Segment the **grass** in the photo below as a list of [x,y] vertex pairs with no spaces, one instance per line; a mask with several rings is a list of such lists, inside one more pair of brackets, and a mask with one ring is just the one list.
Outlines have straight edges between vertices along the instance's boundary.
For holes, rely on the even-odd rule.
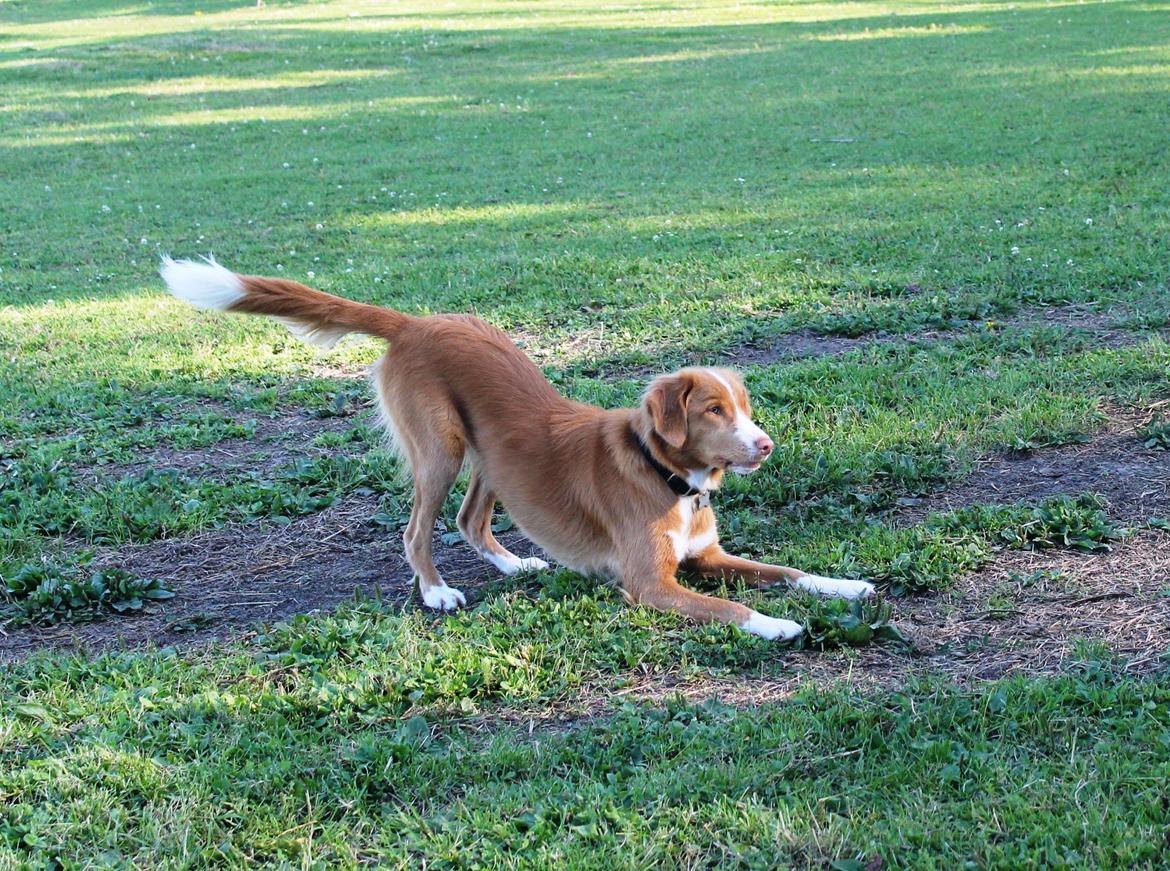
[[[988,504],[904,526],[895,510],[964,476],[981,456],[1077,443],[1101,428],[1113,408],[1149,408],[1166,397],[1170,199],[1166,194],[1170,25],[1160,2],[870,3],[516,3],[232,2],[0,1],[0,568],[0,622],[109,619],[167,591],[153,580],[92,569],[95,553],[247,523],[268,529],[357,496],[379,500],[371,522],[396,536],[408,498],[350,374],[376,357],[377,344],[356,340],[321,358],[266,321],[196,313],[160,293],[157,256],[211,252],[239,271],[275,273],[411,312],[471,311],[511,331],[567,395],[607,405],[635,402],[647,372],[801,335],[901,337],[831,358],[763,360],[745,368],[761,424],[777,438],[777,453],[759,475],[731,481],[717,500],[727,548],[827,574],[873,577],[892,596],[943,590],[1003,547],[1124,547],[1105,505],[1086,497],[1023,507]],[[810,686],[782,704],[622,702],[639,679],[770,681],[790,670],[792,654],[733,629],[702,627],[624,606],[611,590],[562,571],[486,586],[472,612],[439,619],[373,601],[263,629],[259,637],[181,651],[163,647],[96,657],[47,653],[0,669],[0,866],[418,866],[770,866],[1162,867],[1167,861],[1161,782],[1170,774],[1170,702],[1165,675],[1133,680],[1099,640],[1084,640],[1067,675],[961,687],[940,678],[864,690]],[[810,626],[804,645],[838,658],[874,643],[902,657],[896,598],[858,609],[775,592],[719,591]],[[1152,416],[1134,445],[1166,446],[1166,423]],[[1109,342],[1092,328],[1112,316]]]
[[[967,691],[926,682],[870,697],[843,689],[801,692],[783,705],[744,709],[673,701],[661,707],[617,704],[603,716],[533,728],[526,722],[435,712],[432,703],[474,696],[494,674],[513,705],[522,705],[531,685],[522,666],[504,661],[516,647],[479,651],[461,641],[449,648],[464,682],[435,681],[424,666],[403,676],[373,670],[365,658],[372,648],[337,630],[360,620],[361,639],[420,645],[420,663],[428,662],[431,637],[416,619],[401,624],[358,611],[328,619],[324,628],[302,621],[266,639],[267,656],[228,647],[211,656],[116,656],[93,660],[36,661],[17,676],[3,749],[12,763],[0,776],[8,800],[2,830],[12,857],[34,854],[70,867],[103,855],[106,861],[159,865],[303,863],[350,868],[376,858],[404,868],[424,858],[438,867],[644,867],[645,863],[762,867],[779,862],[815,866],[831,861],[933,867],[1047,865],[1156,867],[1163,858],[1170,696],[1165,684],[1134,682],[1091,662],[1079,673],[1058,679],[1012,681]],[[596,657],[596,645],[577,642],[562,654],[572,684],[574,653]],[[414,699],[413,716],[399,719],[405,691]],[[619,650],[604,669],[621,668]]]

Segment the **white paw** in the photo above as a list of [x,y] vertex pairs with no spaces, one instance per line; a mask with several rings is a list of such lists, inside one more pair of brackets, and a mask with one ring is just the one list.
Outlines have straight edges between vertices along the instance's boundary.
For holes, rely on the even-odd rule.
[[462,592],[445,584],[440,584],[421,591],[423,603],[430,608],[442,611],[453,610],[466,605],[466,601]]
[[804,629],[800,624],[789,620],[771,617],[753,611],[747,621],[741,628],[748,632],[770,640],[780,639],[789,640],[796,638],[803,634]]
[[836,579],[807,574],[796,579],[795,586],[818,595],[850,599],[865,598],[874,594],[875,588],[872,584],[858,580]]
[[524,571],[543,570],[548,568],[549,564],[542,559],[533,557],[525,558],[520,558],[508,552],[501,554],[488,551],[483,553],[484,558],[506,575],[512,575]]

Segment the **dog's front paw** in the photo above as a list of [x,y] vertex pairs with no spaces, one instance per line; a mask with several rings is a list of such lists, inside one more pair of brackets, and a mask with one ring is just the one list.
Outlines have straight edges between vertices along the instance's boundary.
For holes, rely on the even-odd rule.
[[750,633],[771,640],[792,640],[802,635],[804,630],[801,624],[785,619],[775,618],[753,611],[748,620],[740,627]]
[[827,578],[810,574],[806,574],[796,580],[795,585],[799,588],[819,595],[849,599],[867,598],[875,593],[875,586],[865,581]]
[[466,605],[466,599],[462,592],[445,584],[440,584],[421,591],[422,600],[426,607],[442,611],[455,610]]
[[507,551],[500,553],[489,551],[480,551],[485,558],[502,572],[507,575],[511,575],[526,571],[546,570],[550,565],[542,559],[535,557],[521,558]]

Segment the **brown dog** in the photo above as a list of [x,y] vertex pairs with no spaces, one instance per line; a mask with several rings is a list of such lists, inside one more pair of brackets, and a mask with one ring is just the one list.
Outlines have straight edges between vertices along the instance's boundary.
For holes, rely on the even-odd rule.
[[515,557],[492,536],[491,523],[497,498],[528,537],[563,564],[579,572],[614,578],[630,602],[684,614],[696,620],[732,623],[764,638],[796,638],[803,630],[798,623],[766,616],[730,601],[693,592],[677,583],[680,569],[706,576],[743,579],[754,586],[784,582],[816,593],[853,598],[871,594],[873,586],[861,581],[831,579],[727,555],[720,547],[708,494],[719,486],[726,470],[750,474],[770,455],[774,444],[752,420],[749,396],[738,374],[726,369],[688,368],[652,381],[637,409],[606,410],[564,399],[504,332],[470,315],[413,316],[336,297],[285,279],[237,275],[211,260],[201,263],[164,258],[161,273],[172,293],[199,307],[274,316],[304,340],[329,346],[351,331],[386,338],[389,348],[373,369],[384,421],[413,475],[414,501],[404,547],[426,606],[447,610],[466,604],[462,592],[447,585],[434,565],[431,547],[435,519],[464,462],[470,465],[470,484],[458,515],[458,527],[469,544],[504,573],[548,567],[541,559]]

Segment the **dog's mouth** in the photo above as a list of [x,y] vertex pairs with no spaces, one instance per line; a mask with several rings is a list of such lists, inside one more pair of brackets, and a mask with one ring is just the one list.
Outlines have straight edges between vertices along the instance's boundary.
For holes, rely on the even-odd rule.
[[738,474],[749,474],[757,470],[761,467],[763,460],[747,463],[737,463],[730,461],[724,462],[724,469],[732,471]]

